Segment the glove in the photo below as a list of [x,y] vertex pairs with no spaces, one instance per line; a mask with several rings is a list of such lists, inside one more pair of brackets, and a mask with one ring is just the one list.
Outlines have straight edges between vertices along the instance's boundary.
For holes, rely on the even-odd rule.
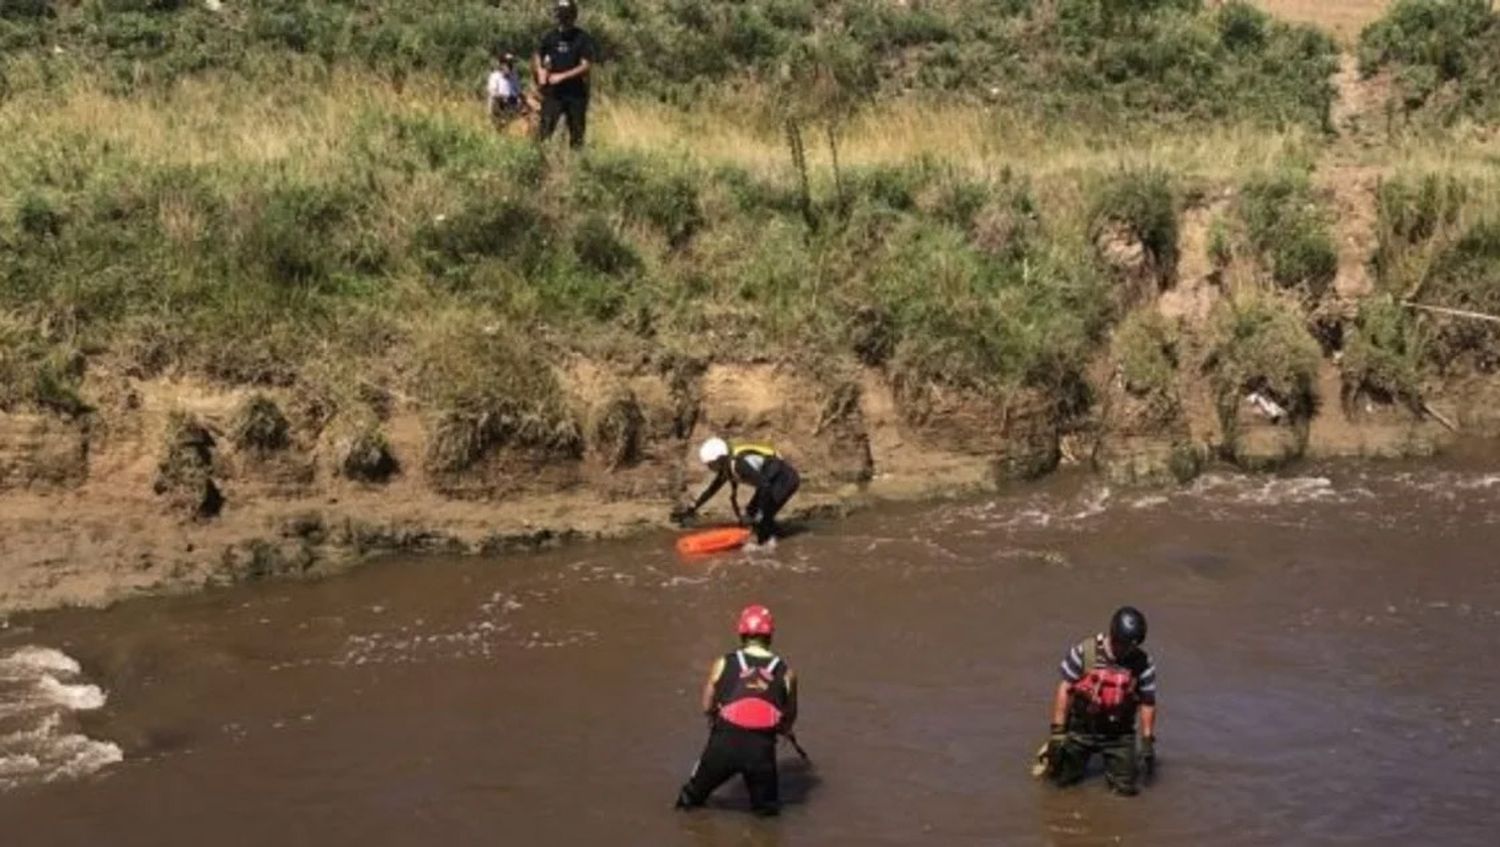
[[1059,724],[1052,724],[1049,730],[1049,735],[1046,747],[1045,756],[1049,768],[1054,767],[1059,760],[1061,752],[1067,738],[1066,726]]
[[696,516],[696,507],[689,505],[680,505],[672,509],[670,515],[670,519],[675,523],[681,524],[691,519]]
[[1154,771],[1155,758],[1154,753],[1154,736],[1139,736],[1138,741],[1138,753],[1142,770],[1147,777],[1153,776]]

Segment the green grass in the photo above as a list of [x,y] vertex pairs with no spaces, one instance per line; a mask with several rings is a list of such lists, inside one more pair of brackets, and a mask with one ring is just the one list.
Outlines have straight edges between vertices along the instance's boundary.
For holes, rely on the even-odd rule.
[[[602,88],[688,104],[734,91],[752,91],[768,104],[830,113],[913,89],[1002,104],[1036,115],[1094,122],[1244,121],[1321,127],[1326,121],[1335,48],[1330,38],[1310,28],[1273,21],[1242,3],[1211,11],[1199,0],[1058,0],[1051,15],[1025,0],[933,1],[905,7],[883,0],[597,0],[584,9],[583,23],[600,42]],[[528,56],[547,24],[545,3],[495,3],[482,0],[441,0],[419,4],[379,0],[275,0],[226,4],[217,13],[188,0],[7,0],[0,10],[0,90],[25,90],[84,77],[114,93],[156,90],[186,77],[222,73],[237,78],[323,78],[334,69],[368,70],[398,84],[414,76],[439,76],[469,89],[480,84],[493,48]]]
[[1315,300],[1322,297],[1334,280],[1338,269],[1338,255],[1332,234],[1330,218],[1313,191],[1308,177],[1303,171],[1286,169],[1255,177],[1244,185],[1237,206],[1249,243],[1276,284],[1282,288],[1299,289]]

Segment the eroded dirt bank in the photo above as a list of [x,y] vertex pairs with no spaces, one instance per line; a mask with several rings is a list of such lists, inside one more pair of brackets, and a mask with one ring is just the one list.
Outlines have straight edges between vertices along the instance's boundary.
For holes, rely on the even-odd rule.
[[[614,405],[628,424],[608,438],[594,428],[578,456],[541,455],[498,448],[462,473],[434,470],[432,428],[418,408],[393,408],[375,457],[351,458],[351,444],[333,428],[315,436],[291,423],[280,448],[243,446],[246,412],[267,399],[294,409],[294,398],[170,381],[139,382],[123,375],[91,375],[100,405],[90,417],[72,422],[41,415],[0,414],[0,612],[79,604],[102,604],[143,592],[178,591],[248,579],[329,574],[370,553],[406,550],[488,553],[665,528],[668,507],[704,483],[691,451],[701,437],[720,432],[775,441],[805,474],[791,517],[840,513],[870,502],[977,491],[1050,472],[1061,464],[1091,464],[1113,482],[1150,484],[1193,476],[1213,460],[1266,468],[1299,456],[1390,456],[1432,453],[1452,435],[1440,425],[1400,410],[1327,403],[1306,429],[1242,415],[1234,438],[1226,439],[1219,415],[1200,409],[1167,426],[1143,425],[1124,410],[1130,398],[1113,388],[1087,419],[1067,421],[1039,397],[1001,407],[927,391],[918,403],[894,390],[877,370],[865,370],[830,393],[825,382],[775,364],[711,365],[685,378],[578,360],[562,373],[581,420],[597,419],[600,407]],[[1495,385],[1475,380],[1432,402],[1474,435],[1495,432]],[[727,518],[727,505],[717,503],[713,515]]]

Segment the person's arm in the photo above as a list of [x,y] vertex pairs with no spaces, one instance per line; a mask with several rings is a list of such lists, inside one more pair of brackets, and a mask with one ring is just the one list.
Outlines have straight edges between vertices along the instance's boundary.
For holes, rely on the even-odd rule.
[[1141,706],[1139,712],[1139,731],[1142,736],[1154,739],[1157,711],[1157,672],[1154,663],[1148,661],[1144,670],[1140,672],[1139,683],[1139,695]]
[[1140,732],[1144,737],[1154,739],[1155,735],[1155,731],[1157,708],[1154,704],[1150,705],[1143,705],[1140,709]]
[[729,478],[730,488],[730,501],[733,513],[737,523],[742,523],[743,519],[737,497],[738,493],[738,485],[732,477]]
[[721,656],[713,664],[703,687],[700,700],[701,710],[706,716],[713,717],[717,711],[717,705],[715,701],[715,691],[717,682],[724,669],[724,660]]
[[582,34],[576,46],[579,56],[579,63],[573,69],[551,76],[551,81],[555,84],[586,76],[590,73],[595,56],[595,50],[592,38],[586,34]]
[[726,482],[733,482],[727,473],[719,472],[708,486],[692,504],[691,511],[696,512],[714,496],[720,491]]
[[581,60],[577,66],[570,70],[552,75],[550,78],[551,84],[556,84],[564,82],[580,77],[586,76],[590,71],[592,64],[590,60],[586,58]]
[[549,84],[548,74],[547,70],[543,65],[542,52],[540,49],[532,56],[532,69],[533,77],[539,90],[545,89]]
[[783,711],[782,720],[778,731],[784,734],[789,734],[792,730],[798,715],[798,690],[797,679],[793,671],[788,670],[784,677],[787,693],[786,707]]
[[1053,727],[1065,726],[1068,706],[1071,696],[1071,683],[1064,681],[1058,683],[1055,693],[1051,711],[1050,724]]

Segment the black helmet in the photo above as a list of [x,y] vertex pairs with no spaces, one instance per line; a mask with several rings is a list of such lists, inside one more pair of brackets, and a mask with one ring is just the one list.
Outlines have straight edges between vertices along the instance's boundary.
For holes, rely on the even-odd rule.
[[575,0],[557,0],[554,9],[554,15],[559,24],[566,25],[570,25],[577,22],[578,14],[578,8]]
[[1115,611],[1110,620],[1109,635],[1112,646],[1123,648],[1134,648],[1144,643],[1147,635],[1147,622],[1143,613],[1131,606],[1124,606]]

